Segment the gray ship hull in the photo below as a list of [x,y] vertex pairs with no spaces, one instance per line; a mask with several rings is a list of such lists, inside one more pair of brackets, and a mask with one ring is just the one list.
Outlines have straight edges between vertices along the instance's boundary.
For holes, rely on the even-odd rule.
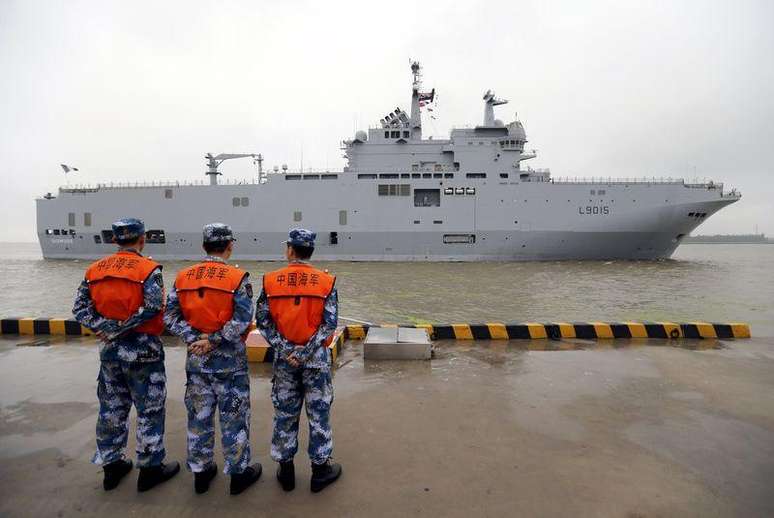
[[[682,239],[713,213],[738,199],[713,186],[689,186],[677,182],[621,183],[488,182],[484,180],[413,180],[409,196],[378,196],[380,180],[359,180],[352,173],[339,173],[336,179],[298,182],[286,180],[284,175],[274,175],[264,184],[202,186],[104,187],[94,190],[61,189],[57,198],[37,200],[39,239],[44,257],[93,259],[107,254],[114,246],[101,237],[115,219],[128,216],[142,217],[148,230],[163,231],[163,243],[148,242],[146,252],[157,259],[197,259],[201,257],[201,226],[217,220],[232,225],[238,238],[234,258],[244,260],[283,260],[283,242],[290,227],[303,226],[318,231],[317,259],[356,261],[502,261],[616,259],[658,259],[670,257]],[[439,206],[415,206],[414,191],[434,188],[475,189],[475,195],[441,195]],[[589,194],[604,191],[603,196]]]

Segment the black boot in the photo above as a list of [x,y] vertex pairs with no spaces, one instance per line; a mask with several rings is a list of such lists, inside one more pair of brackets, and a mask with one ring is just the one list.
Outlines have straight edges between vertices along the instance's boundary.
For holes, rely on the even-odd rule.
[[206,493],[209,489],[210,483],[215,477],[218,470],[217,465],[213,463],[208,468],[201,472],[194,473],[194,485],[195,493],[200,494]]
[[292,491],[295,487],[295,473],[293,460],[285,462],[280,462],[278,467],[276,476],[284,491]]
[[132,470],[133,464],[131,460],[123,460],[123,459],[105,465],[103,466],[104,474],[103,486],[104,490],[108,491],[116,488],[123,477],[129,473]]
[[137,488],[138,492],[142,492],[147,491],[160,484],[170,479],[179,472],[180,466],[178,462],[173,462],[169,464],[162,463],[156,466],[144,467],[140,468],[140,472],[138,477]]
[[316,493],[320,491],[337,480],[340,476],[342,472],[342,468],[340,464],[335,463],[329,458],[324,464],[312,464],[311,491]]
[[262,467],[260,463],[256,463],[247,468],[241,473],[231,475],[230,492],[231,495],[237,495],[241,493],[246,489],[253,484],[260,478],[262,471]]

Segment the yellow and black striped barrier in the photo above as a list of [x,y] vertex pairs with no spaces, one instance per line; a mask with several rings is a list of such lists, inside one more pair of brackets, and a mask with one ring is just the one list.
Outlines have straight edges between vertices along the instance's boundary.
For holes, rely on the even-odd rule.
[[[71,319],[55,318],[7,318],[0,320],[0,333],[4,335],[51,335],[74,336],[93,336],[94,332]],[[247,347],[248,360],[252,362],[273,362],[273,350],[269,347]],[[343,346],[346,334],[342,331],[330,345],[331,357],[335,361]],[[164,335],[171,335],[165,330]]]
[[[745,323],[719,323],[697,322],[680,323],[666,322],[632,322],[610,323],[601,322],[547,323],[526,322],[509,324],[503,323],[401,324],[401,327],[426,328],[433,339],[479,340],[552,339],[576,338],[583,339],[648,338],[674,339],[685,338],[693,339],[714,338],[726,339],[751,337],[749,325]],[[69,336],[94,335],[92,331],[73,320],[58,318],[8,318],[0,320],[0,332],[5,335],[64,335]],[[337,343],[346,339],[364,339],[369,327],[396,327],[395,323],[378,326],[360,325],[348,325]]]
[[[526,322],[510,324],[500,323],[460,324],[401,324],[402,327],[426,328],[432,339],[481,340],[548,339],[566,339],[570,338],[587,339],[646,338],[675,339],[685,338],[694,339],[719,338],[726,339],[751,337],[749,325],[745,323],[717,323],[695,322],[683,323],[661,322],[632,322],[610,323],[601,322],[549,323]],[[347,325],[345,334],[347,339],[364,339],[370,327],[395,327],[388,324],[381,326],[357,325]]]

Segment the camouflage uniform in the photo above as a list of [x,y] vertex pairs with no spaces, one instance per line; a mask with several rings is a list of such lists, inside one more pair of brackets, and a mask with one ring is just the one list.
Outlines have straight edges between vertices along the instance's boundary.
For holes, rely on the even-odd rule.
[[[213,416],[217,405],[221,429],[221,442],[225,459],[224,474],[242,473],[249,465],[251,456],[249,436],[251,413],[249,379],[245,344],[242,337],[253,319],[253,293],[249,279],[246,275],[234,294],[234,309],[232,318],[219,330],[207,336],[216,347],[204,356],[188,353],[186,367],[187,380],[185,402],[188,413],[188,468],[195,473],[204,471],[213,463],[214,433]],[[169,331],[178,336],[189,345],[199,339],[201,333],[195,329],[184,319],[175,287],[173,287],[168,296],[164,320]],[[226,263],[221,257],[206,256],[204,262]],[[208,228],[212,226],[208,224],[205,228],[205,242],[208,238]]]
[[[164,443],[166,384],[163,345],[157,336],[132,331],[133,328],[149,320],[163,308],[163,281],[160,268],[156,268],[144,283],[144,295],[143,304],[135,315],[123,322],[102,317],[96,310],[85,279],[79,286],[74,303],[73,313],[76,320],[89,329],[106,333],[109,339],[100,343],[100,368],[97,391],[99,402],[99,411],[96,429],[97,450],[92,460],[95,464],[108,464],[123,459],[128,437],[128,418],[131,405],[135,406],[137,413],[136,450],[139,467],[158,466],[165,457]],[[136,232],[138,220],[123,220],[114,224],[114,233],[118,236],[131,237],[132,228]],[[140,255],[135,249],[125,248],[123,249]]]
[[[257,326],[274,351],[272,390],[271,396],[275,411],[271,450],[271,457],[278,462],[286,462],[292,460],[298,450],[298,428],[302,404],[306,403],[306,412],[309,424],[309,439],[308,454],[313,464],[322,464],[331,456],[333,445],[330,423],[330,409],[334,398],[331,371],[330,351],[324,346],[324,342],[335,330],[337,325],[338,305],[337,292],[335,287],[325,300],[322,323],[316,332],[303,348],[297,348],[281,335],[271,317],[266,293],[262,291],[257,301],[256,316]],[[314,233],[301,229],[295,229],[290,232],[291,241],[300,230],[307,242],[314,242]],[[296,369],[287,362],[287,358],[293,352],[302,365]],[[302,233],[310,233],[311,237]]]

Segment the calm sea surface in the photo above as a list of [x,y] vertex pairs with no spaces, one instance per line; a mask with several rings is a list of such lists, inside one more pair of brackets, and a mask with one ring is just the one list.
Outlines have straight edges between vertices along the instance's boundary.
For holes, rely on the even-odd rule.
[[[576,321],[667,320],[742,321],[750,323],[755,336],[774,336],[774,245],[695,245],[682,245],[671,260],[649,262],[601,261],[500,263],[315,263],[337,275],[342,316],[377,323],[389,322]],[[0,243],[0,317],[46,317],[69,316],[74,293],[89,261],[71,260],[42,260],[38,244]],[[280,263],[239,262],[240,267],[249,270],[257,289],[262,272],[280,267]],[[166,285],[171,286],[176,272],[190,262],[164,262]]]

